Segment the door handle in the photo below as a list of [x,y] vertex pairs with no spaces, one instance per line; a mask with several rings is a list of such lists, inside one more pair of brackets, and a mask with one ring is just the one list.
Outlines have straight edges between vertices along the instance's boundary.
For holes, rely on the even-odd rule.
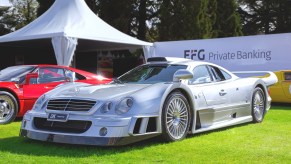
[[222,89],[219,93],[220,96],[225,96],[227,93],[223,90]]

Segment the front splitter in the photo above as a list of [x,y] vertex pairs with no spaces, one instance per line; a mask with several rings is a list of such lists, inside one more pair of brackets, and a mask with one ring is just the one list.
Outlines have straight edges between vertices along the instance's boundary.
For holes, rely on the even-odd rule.
[[20,132],[20,136],[23,137],[32,139],[37,140],[50,142],[63,143],[70,144],[87,145],[108,146],[118,146],[125,145],[143,140],[154,137],[160,135],[158,134],[154,134],[138,136],[120,137],[97,137],[81,136],[67,135],[57,134],[46,132],[47,133],[31,131],[23,129],[21,129]]

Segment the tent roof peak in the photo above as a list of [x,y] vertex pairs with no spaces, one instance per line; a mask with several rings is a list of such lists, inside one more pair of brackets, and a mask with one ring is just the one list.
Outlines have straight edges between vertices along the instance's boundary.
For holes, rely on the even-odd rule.
[[87,5],[84,0],[56,0],[52,6],[42,15],[32,22],[26,26],[16,31],[6,35],[0,37],[0,42],[6,42],[38,39],[51,38],[55,36],[61,36],[72,37],[76,38],[81,39],[110,42],[116,43],[136,45],[152,45],[152,43],[145,42],[132,37],[123,33],[112,27],[108,24],[102,20],[94,13],[90,9]]

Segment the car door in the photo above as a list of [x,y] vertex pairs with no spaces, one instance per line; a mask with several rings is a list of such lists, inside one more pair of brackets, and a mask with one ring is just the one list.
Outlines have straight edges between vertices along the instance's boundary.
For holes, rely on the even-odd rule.
[[211,107],[215,106],[222,105],[228,102],[228,96],[227,91],[228,93],[228,87],[222,82],[216,80],[217,77],[214,77],[212,73],[211,74],[211,69],[206,65],[199,65],[193,69],[193,78],[188,81],[188,83],[192,91],[196,93],[199,91],[200,96],[202,93],[208,108]]
[[33,79],[30,81],[35,81],[28,84],[24,84],[23,86],[24,104],[25,104],[24,108],[27,110],[31,109],[33,105],[37,98],[41,96],[43,94],[53,89],[58,85],[62,83],[66,82],[66,80],[65,73],[63,68],[54,67],[50,67],[49,66],[45,67],[40,67],[36,72],[38,73],[38,77],[37,79]]
[[198,65],[193,70],[193,78],[188,81],[189,86],[195,98],[197,114],[197,117],[199,117],[199,121],[201,128],[205,127],[210,126],[215,123],[225,119],[226,115],[230,114],[232,110],[226,110],[224,108],[227,104],[229,100],[228,87],[223,81],[218,81],[217,78],[220,78],[216,75],[213,75],[212,71],[210,66],[204,65]]
[[230,101],[229,97],[231,90],[231,88],[225,80],[226,80],[222,73],[220,72],[219,68],[212,66],[208,66],[209,71],[211,76],[213,80],[212,84],[207,87],[203,90],[207,103],[209,107],[215,107],[215,108],[228,105]]

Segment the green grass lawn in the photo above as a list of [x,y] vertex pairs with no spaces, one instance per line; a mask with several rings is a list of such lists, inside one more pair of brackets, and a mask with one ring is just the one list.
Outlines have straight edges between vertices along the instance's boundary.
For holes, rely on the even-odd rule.
[[155,163],[159,162],[166,163],[291,163],[291,106],[274,106],[267,114],[263,123],[257,124],[250,123],[209,132],[189,136],[183,141],[171,143],[164,143],[155,139],[144,141],[127,146],[119,147],[109,147],[83,146],[59,144],[35,141],[18,137],[19,130],[21,122],[20,121],[7,125],[0,126],[0,157],[1,163],[70,163],[91,163],[95,162],[102,163],[115,163],[119,162],[128,163]]

